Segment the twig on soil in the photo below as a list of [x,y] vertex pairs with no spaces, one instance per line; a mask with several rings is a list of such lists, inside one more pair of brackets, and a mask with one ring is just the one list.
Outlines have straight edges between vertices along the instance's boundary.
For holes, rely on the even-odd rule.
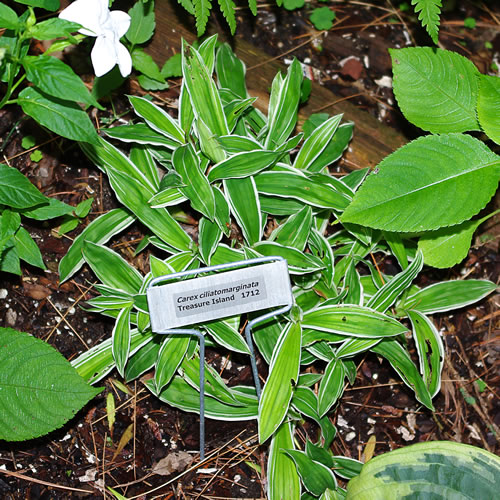
[[82,489],[65,486],[56,484],[57,483],[52,483],[34,478],[17,472],[0,469],[0,472],[8,476],[10,476],[30,482],[41,484],[45,486],[51,487],[53,488],[86,493],[93,493],[93,490]]

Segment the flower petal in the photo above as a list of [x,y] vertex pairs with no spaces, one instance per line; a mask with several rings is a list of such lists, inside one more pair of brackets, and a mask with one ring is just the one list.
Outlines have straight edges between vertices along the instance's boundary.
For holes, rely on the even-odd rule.
[[107,0],[76,0],[59,14],[59,18],[82,25],[84,27],[78,31],[86,36],[98,36],[101,32],[101,27],[109,14],[109,10],[107,6]]
[[97,39],[91,53],[91,58],[95,73],[97,77],[102,76],[110,71],[117,63],[117,56],[114,39],[102,36],[101,36],[97,38]]
[[116,34],[118,39],[125,35],[129,28],[130,27],[131,19],[130,15],[122,11],[117,10],[115,11],[111,11],[110,14],[111,19],[114,33]]
[[120,72],[123,77],[127,76],[131,73],[132,69],[132,59],[130,54],[126,47],[122,44],[119,41],[115,46]]

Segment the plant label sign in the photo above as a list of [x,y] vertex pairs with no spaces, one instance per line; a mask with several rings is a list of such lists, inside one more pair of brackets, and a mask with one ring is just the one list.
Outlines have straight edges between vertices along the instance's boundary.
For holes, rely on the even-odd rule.
[[184,326],[201,323],[225,317],[291,304],[293,299],[287,265],[286,261],[277,261],[266,264],[229,271],[148,288],[147,293],[152,329],[155,333]]

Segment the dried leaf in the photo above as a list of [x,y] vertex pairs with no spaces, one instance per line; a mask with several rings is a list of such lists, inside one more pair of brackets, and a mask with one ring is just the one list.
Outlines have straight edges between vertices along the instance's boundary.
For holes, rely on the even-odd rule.
[[122,435],[116,450],[113,456],[112,461],[116,460],[115,459],[127,444],[133,436],[133,424],[130,424],[125,430]]
[[163,458],[153,467],[152,472],[156,474],[164,476],[168,476],[176,472],[180,472],[185,470],[193,461],[193,457],[189,453],[182,451],[178,452],[174,452],[169,454]]

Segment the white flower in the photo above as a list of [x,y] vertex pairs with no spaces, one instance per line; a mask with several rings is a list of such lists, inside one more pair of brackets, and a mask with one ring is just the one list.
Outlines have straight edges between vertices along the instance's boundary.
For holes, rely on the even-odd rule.
[[78,31],[84,35],[98,37],[91,53],[91,58],[96,76],[100,77],[107,73],[117,64],[123,77],[129,76],[132,69],[132,59],[126,47],[120,42],[120,38],[125,35],[130,25],[130,16],[121,10],[110,11],[108,7],[108,0],[76,0],[60,13],[59,18],[80,24],[83,28]]

